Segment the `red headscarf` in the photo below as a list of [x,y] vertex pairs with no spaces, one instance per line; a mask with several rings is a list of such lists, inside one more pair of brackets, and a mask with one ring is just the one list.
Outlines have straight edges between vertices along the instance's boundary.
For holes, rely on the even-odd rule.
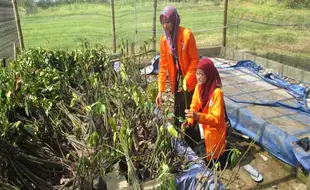
[[210,99],[213,93],[216,88],[220,88],[222,87],[222,83],[218,72],[212,61],[208,58],[204,58],[200,60],[196,67],[196,69],[201,69],[204,73],[207,78],[206,82],[203,84],[198,84],[198,89],[201,101],[202,101],[203,108],[205,107],[207,103]]

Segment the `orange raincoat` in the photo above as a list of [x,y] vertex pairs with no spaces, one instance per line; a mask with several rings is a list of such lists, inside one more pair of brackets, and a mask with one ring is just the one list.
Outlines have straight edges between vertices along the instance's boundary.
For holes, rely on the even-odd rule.
[[[192,91],[197,83],[196,77],[195,75],[196,65],[199,61],[198,52],[196,45],[195,38],[190,30],[180,26],[178,29],[177,40],[177,48],[179,61],[182,73],[186,80],[187,86],[187,91]],[[169,50],[169,46],[166,42],[166,38],[163,34],[160,40],[160,64],[159,69],[158,80],[159,92],[164,92],[166,87],[166,74],[168,70],[170,83],[172,88],[172,92],[175,92],[176,76],[177,71],[173,60],[173,56]]]
[[[207,160],[215,159],[222,155],[226,149],[226,125],[224,108],[224,104],[223,93],[222,89],[218,88],[215,89],[211,98],[204,108],[200,107],[202,106],[198,90],[198,84],[195,89],[190,108],[193,111],[197,112],[201,112],[198,122],[199,124],[203,124],[204,136],[205,143],[206,147]],[[192,118],[187,119],[188,123],[193,124],[194,122]],[[203,109],[202,112],[199,110]]]

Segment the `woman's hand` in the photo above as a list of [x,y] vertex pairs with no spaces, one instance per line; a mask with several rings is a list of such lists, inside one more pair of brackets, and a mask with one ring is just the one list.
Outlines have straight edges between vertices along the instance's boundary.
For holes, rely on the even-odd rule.
[[190,124],[186,121],[182,123],[181,128],[181,132],[179,133],[181,138],[184,138],[185,136],[185,130],[190,127]]
[[158,94],[156,98],[156,106],[160,108],[162,103],[162,92],[158,92]]
[[183,131],[187,128],[189,127],[189,123],[186,121],[182,123],[181,128]]
[[197,121],[199,120],[199,118],[200,114],[195,112],[196,111],[194,111],[187,109],[185,111],[185,117],[188,118],[192,118]]

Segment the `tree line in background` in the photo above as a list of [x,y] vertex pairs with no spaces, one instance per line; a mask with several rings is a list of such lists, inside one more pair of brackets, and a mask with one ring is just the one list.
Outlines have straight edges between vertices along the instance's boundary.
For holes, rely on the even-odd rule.
[[[101,3],[105,4],[106,3],[110,3],[110,0],[18,0],[19,7],[23,8],[25,10],[26,14],[30,14],[34,12],[35,8],[40,7],[38,8],[46,9],[53,6],[61,5],[65,4],[84,3]],[[310,9],[310,0],[276,0],[277,3],[289,8],[304,9]],[[202,1],[210,1],[215,2],[213,1],[219,2],[224,0],[165,0],[168,2],[188,2],[193,1],[197,2]],[[270,0],[239,0],[242,1],[251,1],[254,3],[262,4],[270,2]],[[137,0],[137,2],[143,1],[147,1],[145,0]],[[130,2],[134,0],[132,0],[127,1]],[[166,1],[164,0],[158,0],[161,1]]]
[[[310,0],[277,0],[275,1],[279,4],[282,4],[287,7],[290,8],[301,9],[305,8],[308,9],[310,8]],[[251,1],[255,3],[261,4],[270,2],[270,0],[241,0],[244,1]]]
[[279,0],[277,1],[284,2],[288,7],[297,8],[308,8],[309,10],[310,6],[310,0]]
[[[27,15],[35,12],[37,7],[38,8],[47,9],[47,8],[60,5],[64,5],[78,3],[91,3],[106,4],[110,4],[110,0],[17,0],[19,7],[23,9]],[[170,2],[191,2],[208,1],[212,2],[216,5],[219,5],[222,0],[157,0],[161,2],[163,1]],[[132,3],[133,4],[135,0],[125,0],[129,3],[128,4]],[[115,3],[119,2],[123,2],[121,3],[124,4],[123,0],[115,0]],[[137,0],[137,2],[142,2],[149,1],[151,0]]]
[[47,9],[47,8],[59,5],[69,4],[80,3],[108,3],[111,1],[109,0],[18,0],[18,3],[19,7],[24,9],[26,13],[26,14],[30,14],[34,12],[35,12],[35,8],[39,7],[37,8]]

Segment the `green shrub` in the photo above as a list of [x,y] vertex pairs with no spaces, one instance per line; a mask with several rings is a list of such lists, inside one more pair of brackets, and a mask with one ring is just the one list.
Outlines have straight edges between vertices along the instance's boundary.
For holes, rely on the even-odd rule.
[[292,8],[296,8],[300,9],[305,8],[309,9],[310,7],[310,0],[285,0],[283,1],[287,7]]

